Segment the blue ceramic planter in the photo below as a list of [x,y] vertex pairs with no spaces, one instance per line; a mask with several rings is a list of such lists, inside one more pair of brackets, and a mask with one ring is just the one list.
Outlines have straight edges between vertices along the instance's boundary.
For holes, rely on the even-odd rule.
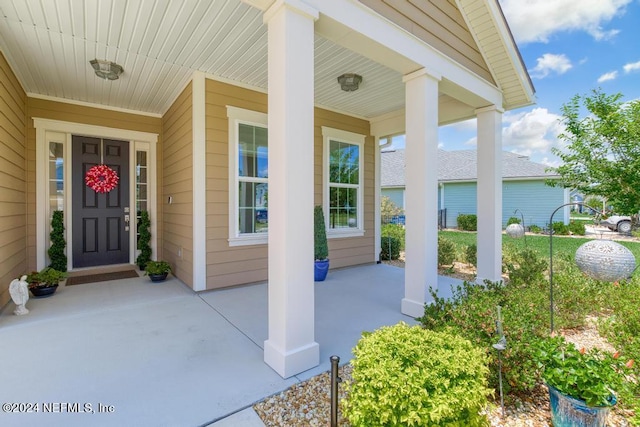
[[321,261],[316,260],[315,262],[314,273],[314,280],[317,281],[324,281],[326,278],[328,272],[329,266],[329,259]]
[[571,397],[562,393],[554,387],[547,385],[549,391],[550,403],[552,415],[552,424],[556,427],[605,427],[610,409],[616,402],[616,398],[612,396],[612,406],[596,407],[587,406],[585,402]]

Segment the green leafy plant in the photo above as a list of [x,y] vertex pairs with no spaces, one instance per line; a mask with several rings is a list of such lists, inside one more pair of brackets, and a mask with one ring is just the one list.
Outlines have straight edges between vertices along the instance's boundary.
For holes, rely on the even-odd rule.
[[570,221],[568,228],[569,232],[574,235],[579,235],[584,236],[586,233],[586,228],[583,222],[579,221]]
[[29,284],[29,288],[40,287],[50,287],[55,286],[66,277],[66,273],[62,271],[57,270],[51,267],[47,267],[39,271],[34,271],[28,274],[26,279],[28,284]]
[[542,230],[541,227],[538,226],[534,224],[535,225],[531,225],[528,227],[530,232],[533,233],[540,234]]
[[392,237],[398,240],[400,246],[399,249],[401,251],[405,249],[405,229],[403,225],[397,224],[386,224],[381,226],[381,237]]
[[477,231],[477,215],[473,214],[459,214],[457,218],[457,222],[459,230],[468,231]]
[[158,275],[166,273],[171,273],[172,271],[170,264],[166,261],[155,261],[151,260],[147,262],[145,272],[146,275]]
[[505,268],[509,276],[510,282],[515,285],[528,284],[537,284],[541,283],[545,280],[544,273],[547,268],[548,264],[547,260],[543,259],[535,250],[526,248],[505,256]]
[[477,245],[475,244],[471,244],[466,246],[465,251],[465,261],[470,264],[474,265],[472,266],[477,266]]
[[150,229],[151,222],[148,211],[142,210],[140,213],[140,217],[137,224],[138,230],[138,236],[137,247],[140,252],[136,260],[136,263],[141,270],[145,269],[147,264],[151,259],[152,251],[150,245],[151,236]]
[[397,238],[389,236],[381,236],[381,252],[380,256],[382,260],[395,260],[399,258],[400,254],[400,242]]
[[317,205],[314,208],[314,260],[326,260],[328,257],[328,247],[326,233],[325,222],[322,207],[323,206]]
[[506,225],[508,226],[512,224],[520,224],[521,222],[521,220],[519,218],[515,217],[511,217],[507,220],[507,224]]
[[615,391],[627,386],[624,377],[625,364],[618,356],[595,349],[588,351],[584,349],[578,350],[573,343],[566,342],[563,337],[557,336],[539,340],[534,344],[537,350],[534,354],[534,358],[545,382],[568,396],[584,401],[588,405],[594,407],[612,405]]
[[347,385],[348,398],[342,401],[343,412],[352,426],[487,426],[489,421],[480,412],[487,404],[487,397],[491,392],[487,387],[486,378],[488,371],[483,351],[475,347],[467,340],[451,333],[430,331],[417,326],[411,327],[401,322],[395,325],[383,327],[372,333],[365,333],[354,349],[352,383]]
[[438,266],[447,265],[451,265],[455,261],[456,253],[456,248],[455,243],[448,239],[443,237],[438,237]]
[[64,236],[64,229],[63,212],[60,210],[55,210],[52,215],[50,237],[51,245],[48,251],[50,262],[49,266],[59,271],[63,272],[67,272],[67,257],[65,253],[66,242]]
[[569,233],[569,227],[561,221],[557,221],[552,224],[552,229],[554,234],[557,235],[568,235]]

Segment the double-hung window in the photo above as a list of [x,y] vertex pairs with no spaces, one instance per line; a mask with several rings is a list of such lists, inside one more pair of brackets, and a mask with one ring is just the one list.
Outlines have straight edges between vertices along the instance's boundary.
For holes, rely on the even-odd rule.
[[324,210],[327,223],[328,236],[343,237],[361,236],[364,234],[363,221],[363,161],[365,136],[331,128],[323,127],[324,151]]
[[229,238],[230,246],[267,243],[268,219],[268,157],[267,114],[227,106],[227,113],[229,120],[229,149],[230,191]]

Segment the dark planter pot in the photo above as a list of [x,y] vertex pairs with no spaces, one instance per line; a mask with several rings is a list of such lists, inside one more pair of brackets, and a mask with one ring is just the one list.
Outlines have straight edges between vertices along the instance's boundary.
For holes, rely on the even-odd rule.
[[605,427],[607,424],[607,419],[611,408],[616,402],[616,398],[611,395],[611,406],[597,407],[588,406],[585,402],[571,397],[563,393],[551,386],[547,385],[549,391],[550,403],[552,415],[552,424],[556,427]]
[[326,278],[328,272],[329,266],[329,261],[328,259],[326,260],[316,260],[315,262],[314,273],[314,281],[324,281]]
[[44,287],[34,287],[29,289],[31,292],[34,298],[43,298],[52,296],[56,291],[58,287],[57,283],[56,285],[52,286]]
[[168,274],[168,273],[164,272],[166,273],[156,274],[149,274],[149,276],[152,282],[159,282],[163,281],[167,278]]

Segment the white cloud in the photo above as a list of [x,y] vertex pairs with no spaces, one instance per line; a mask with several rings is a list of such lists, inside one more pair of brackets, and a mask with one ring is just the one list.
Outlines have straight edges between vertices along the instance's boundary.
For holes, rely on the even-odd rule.
[[616,29],[606,30],[601,27],[616,16],[625,12],[625,7],[633,0],[500,0],[501,5],[515,39],[520,43],[535,42],[548,42],[550,37],[555,33],[565,31],[585,31],[597,40],[610,39],[618,33]]
[[597,81],[598,83],[602,83],[607,81],[614,80],[616,79],[618,75],[618,71],[611,71],[600,76]]
[[537,153],[549,155],[551,147],[557,147],[561,146],[558,136],[563,131],[563,126],[560,121],[561,117],[559,115],[551,113],[545,108],[535,108],[530,111],[513,114],[505,113],[503,120],[503,149],[513,151],[525,155],[530,156]]
[[623,69],[625,73],[630,73],[636,71],[640,71],[640,61],[637,61],[639,62],[625,64],[623,67]]
[[559,75],[563,74],[573,67],[570,60],[563,54],[554,54],[546,53],[538,58],[536,67],[530,72],[532,78],[541,79],[548,76],[552,72]]

